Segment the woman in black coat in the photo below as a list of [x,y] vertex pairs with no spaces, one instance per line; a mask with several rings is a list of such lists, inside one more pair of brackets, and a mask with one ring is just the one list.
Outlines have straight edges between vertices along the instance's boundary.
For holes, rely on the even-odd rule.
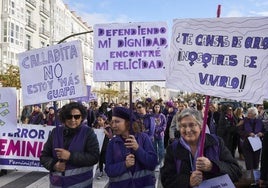
[[235,158],[233,158],[230,152],[224,144],[221,138],[206,133],[206,137],[204,145],[204,156],[199,157],[200,140],[203,122],[199,114],[199,112],[193,109],[184,109],[178,116],[177,120],[180,133],[180,138],[172,142],[167,148],[163,166],[160,170],[162,186],[166,188],[179,188],[177,187],[185,188],[198,186],[205,180],[223,175],[227,173],[233,182],[238,181],[241,175],[241,170]]
[[93,130],[85,124],[83,122],[87,116],[87,112],[85,107],[80,103],[72,102],[62,107],[59,117],[64,126],[58,126],[53,129],[46,142],[40,156],[40,162],[46,169],[50,171],[50,187],[83,187],[92,188],[93,174],[93,166],[98,162],[99,156],[99,146],[98,142],[97,137]]

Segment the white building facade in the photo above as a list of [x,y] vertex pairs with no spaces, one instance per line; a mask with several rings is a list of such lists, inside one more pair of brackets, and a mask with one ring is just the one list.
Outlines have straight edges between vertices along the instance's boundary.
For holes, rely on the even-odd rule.
[[[62,0],[1,0],[0,7],[1,22],[0,37],[0,72],[4,71],[8,64],[18,65],[17,54],[29,50],[45,47],[49,45],[54,45],[60,42],[69,41],[78,39],[82,41],[83,58],[86,84],[91,86],[92,90],[98,91],[102,88],[107,87],[107,83],[93,83],[93,38],[92,27],[89,27],[75,12],[70,10],[66,4],[64,4]],[[153,96],[153,98],[168,98],[166,91],[164,93],[159,86],[159,91],[154,91],[144,83],[133,83],[133,100],[140,98],[144,98]],[[119,91],[119,96],[113,99],[113,102],[121,102],[120,96],[127,96],[129,91],[129,83],[121,82],[123,83],[113,83],[109,88]],[[67,36],[71,37],[63,41]]]

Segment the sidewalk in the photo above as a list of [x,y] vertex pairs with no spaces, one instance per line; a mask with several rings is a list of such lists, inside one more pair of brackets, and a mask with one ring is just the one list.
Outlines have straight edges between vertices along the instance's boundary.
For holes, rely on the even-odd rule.
[[[49,177],[47,172],[37,172],[9,170],[7,175],[1,176],[0,179],[0,187],[3,188],[15,188],[13,187],[20,188],[42,188],[49,187]],[[95,176],[93,180],[93,188],[103,188],[107,185],[108,181],[108,176],[104,173],[103,177],[99,179],[97,179],[98,175],[99,175],[99,171],[97,169]],[[157,180],[156,184],[156,188],[162,188],[159,178],[159,172],[155,172],[155,175]],[[245,166],[245,162],[241,160],[238,159],[237,155],[236,158],[244,173],[246,171]]]

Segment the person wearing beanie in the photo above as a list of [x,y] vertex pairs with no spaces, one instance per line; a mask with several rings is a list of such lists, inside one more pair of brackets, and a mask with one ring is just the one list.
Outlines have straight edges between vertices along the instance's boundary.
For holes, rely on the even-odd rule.
[[157,164],[157,156],[152,143],[149,137],[146,133],[141,132],[141,127],[138,121],[136,121],[135,117],[130,109],[123,107],[115,107],[112,112],[112,118],[111,125],[113,132],[115,136],[111,139],[108,145],[106,153],[106,158],[105,171],[109,178],[108,186],[109,188],[128,187],[137,187],[141,188],[146,187],[155,187],[156,179],[155,180],[154,170]]
[[43,113],[41,109],[41,104],[34,104],[33,106],[33,110],[30,116],[29,115],[29,119],[28,124],[43,125],[44,125],[44,121],[43,117],[44,117]]
[[58,117],[57,116],[58,114],[56,112],[54,107],[52,106],[48,108],[49,110],[48,114],[46,115],[45,124],[46,125],[50,126],[54,126],[59,125]]

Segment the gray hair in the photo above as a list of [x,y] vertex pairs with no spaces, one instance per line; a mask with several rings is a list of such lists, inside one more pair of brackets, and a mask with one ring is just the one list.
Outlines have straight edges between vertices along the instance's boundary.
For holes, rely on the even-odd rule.
[[257,116],[258,116],[258,109],[255,107],[250,107],[249,109],[248,107],[248,112],[249,112]]
[[197,110],[190,108],[185,108],[187,109],[183,109],[179,114],[177,118],[178,124],[180,124],[180,122],[183,118],[188,117],[188,116],[193,118],[194,120],[195,118],[196,123],[200,125],[201,127],[203,123],[203,122],[202,118]]

